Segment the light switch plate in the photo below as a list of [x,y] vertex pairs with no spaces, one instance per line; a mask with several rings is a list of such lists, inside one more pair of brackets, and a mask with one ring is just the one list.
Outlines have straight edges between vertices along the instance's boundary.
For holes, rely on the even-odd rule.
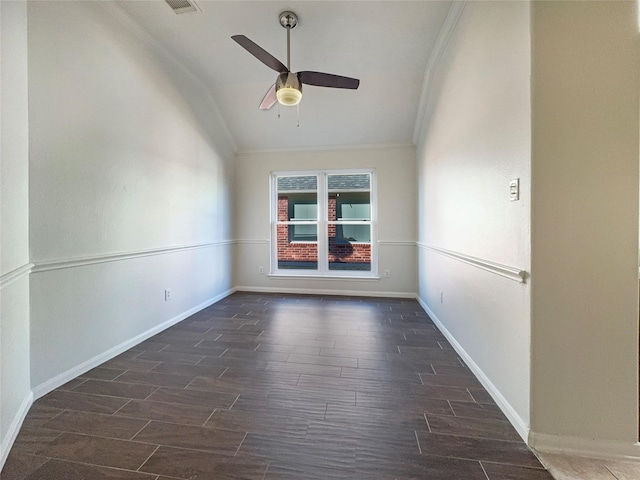
[[510,189],[510,201],[518,201],[519,199],[519,179],[515,179],[511,180],[509,185]]

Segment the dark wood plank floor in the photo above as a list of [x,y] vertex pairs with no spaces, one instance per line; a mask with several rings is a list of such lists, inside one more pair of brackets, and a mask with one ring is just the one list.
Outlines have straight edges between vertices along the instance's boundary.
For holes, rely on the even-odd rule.
[[539,480],[551,478],[416,301],[408,300],[236,293],[48,394],[33,404],[2,472],[2,480],[46,480],[291,479],[368,479]]

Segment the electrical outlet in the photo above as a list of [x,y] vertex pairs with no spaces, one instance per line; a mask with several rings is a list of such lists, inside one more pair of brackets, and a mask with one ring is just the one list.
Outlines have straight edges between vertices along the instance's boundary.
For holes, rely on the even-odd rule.
[[390,278],[390,271],[389,269],[385,269],[384,272],[384,277],[386,278]]
[[171,290],[172,289],[168,288],[164,290],[165,297],[165,301],[169,301],[171,298]]
[[259,274],[262,275],[264,274],[264,268],[263,266],[259,266]]

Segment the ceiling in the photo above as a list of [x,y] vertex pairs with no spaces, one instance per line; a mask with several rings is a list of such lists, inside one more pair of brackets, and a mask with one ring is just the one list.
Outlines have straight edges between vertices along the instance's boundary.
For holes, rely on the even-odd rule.
[[[209,91],[219,109],[240,152],[377,144],[411,144],[428,60],[449,9],[451,1],[230,1],[196,0],[201,12],[177,14],[162,0],[145,1],[118,1],[119,7],[151,37],[197,77]],[[299,109],[299,128],[296,107],[274,107],[267,111],[260,111],[257,106],[278,75],[230,39],[232,35],[243,34],[286,64],[286,31],[279,23],[279,13],[291,9],[298,17],[298,24],[291,32],[291,71],[312,70],[359,78],[361,82],[358,91],[305,86]]]

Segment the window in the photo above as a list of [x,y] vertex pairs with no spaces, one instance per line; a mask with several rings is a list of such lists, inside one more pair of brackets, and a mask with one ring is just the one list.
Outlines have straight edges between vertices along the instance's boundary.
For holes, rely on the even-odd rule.
[[[317,218],[317,203],[315,194],[293,194],[288,196],[288,202],[289,216],[290,220],[296,222],[307,221],[311,221],[315,222]],[[317,229],[315,224],[302,224],[292,225],[289,229],[289,238],[290,242],[302,242],[306,241],[317,242]]]
[[298,275],[373,276],[377,274],[375,231],[375,176],[372,170],[347,171],[287,172],[272,174],[271,222],[272,228],[272,253],[271,272],[275,274]]
[[[370,243],[371,238],[369,225],[363,223],[370,220],[370,202],[369,195],[355,192],[338,194],[337,192],[336,199],[337,219],[344,222],[338,225],[336,236],[336,242],[340,243],[349,242],[363,242]],[[350,221],[354,223],[344,223]]]

